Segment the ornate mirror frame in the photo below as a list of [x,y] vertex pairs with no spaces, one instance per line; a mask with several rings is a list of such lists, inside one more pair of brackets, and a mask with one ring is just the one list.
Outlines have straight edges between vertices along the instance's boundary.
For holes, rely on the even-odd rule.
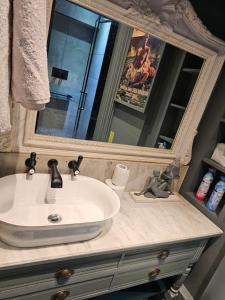
[[[192,143],[199,123],[223,64],[225,56],[225,43],[215,37],[206,29],[198,18],[188,0],[124,0],[69,0],[133,27],[137,28],[196,55],[204,59],[204,63],[184,116],[177,133],[172,149],[168,150],[136,146],[132,146],[92,141],[80,140],[58,137],[39,135],[35,133],[36,112],[28,111],[26,112],[22,107],[14,109],[12,139],[13,143],[12,147],[13,151],[25,152],[34,151],[45,154],[71,156],[80,153],[87,157],[116,159],[148,162],[163,161],[170,160],[175,157],[180,157],[183,164],[188,164],[191,158]],[[52,0],[47,0],[48,7],[50,12],[51,4]]]

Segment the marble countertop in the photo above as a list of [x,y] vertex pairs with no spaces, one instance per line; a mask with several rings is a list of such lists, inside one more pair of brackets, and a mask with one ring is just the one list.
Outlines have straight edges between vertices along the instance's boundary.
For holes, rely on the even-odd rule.
[[200,239],[214,236],[222,234],[221,230],[199,211],[188,202],[178,195],[172,196],[167,199],[156,199],[150,203],[136,203],[128,193],[126,193],[121,201],[121,207],[120,211],[114,219],[112,226],[107,233],[92,240],[79,243],[67,244],[35,248],[20,248],[12,247],[0,242],[0,269],[6,269],[14,267],[61,259],[108,252],[135,248],[143,246],[148,246]]

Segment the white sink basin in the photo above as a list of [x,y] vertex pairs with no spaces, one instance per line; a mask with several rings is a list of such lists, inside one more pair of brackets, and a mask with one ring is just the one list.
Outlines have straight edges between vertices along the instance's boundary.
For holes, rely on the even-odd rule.
[[116,193],[103,183],[93,178],[78,175],[73,181],[70,175],[62,175],[63,185],[63,189],[50,189],[50,175],[46,174],[34,174],[31,180],[26,180],[26,174],[16,174],[0,178],[0,239],[7,243],[19,247],[30,247],[75,242],[92,239],[108,229],[112,221],[112,219],[118,212],[120,208],[120,201]]

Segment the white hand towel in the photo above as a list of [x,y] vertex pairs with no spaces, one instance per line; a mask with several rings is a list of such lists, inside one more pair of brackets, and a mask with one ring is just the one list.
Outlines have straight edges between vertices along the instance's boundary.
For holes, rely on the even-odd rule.
[[48,103],[50,98],[48,75],[46,45],[47,41],[46,32],[46,0],[17,0],[13,2],[13,38],[12,71],[12,90],[13,100],[20,103],[26,108],[32,110],[40,110],[44,108],[46,103]]
[[10,0],[0,0],[0,38],[1,36],[0,43],[0,100],[0,133],[8,132],[11,128],[10,119],[10,104],[9,99],[10,77],[10,22],[11,18],[10,17]]

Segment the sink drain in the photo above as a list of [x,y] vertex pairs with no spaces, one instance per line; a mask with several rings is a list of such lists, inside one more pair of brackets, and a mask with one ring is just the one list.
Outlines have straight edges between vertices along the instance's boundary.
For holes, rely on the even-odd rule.
[[59,223],[62,219],[60,215],[58,214],[52,214],[48,216],[48,218],[49,222],[54,223]]

